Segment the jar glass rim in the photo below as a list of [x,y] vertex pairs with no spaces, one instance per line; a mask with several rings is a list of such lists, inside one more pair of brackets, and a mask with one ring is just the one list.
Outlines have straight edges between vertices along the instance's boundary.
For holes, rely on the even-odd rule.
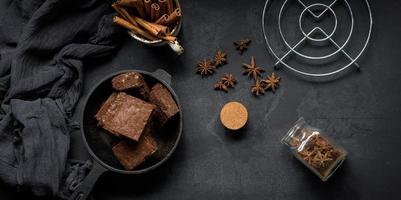
[[290,143],[291,139],[297,131],[305,125],[306,125],[306,122],[304,118],[302,117],[301,116],[287,132],[281,140],[281,143],[285,145],[290,146],[289,141]]

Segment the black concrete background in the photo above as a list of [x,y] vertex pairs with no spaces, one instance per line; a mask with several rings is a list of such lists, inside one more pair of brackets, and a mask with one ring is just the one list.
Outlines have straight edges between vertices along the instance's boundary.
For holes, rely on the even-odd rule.
[[[274,61],[266,52],[261,31],[261,17],[264,0],[247,1],[243,0],[232,1],[224,0],[217,1],[183,0],[184,24],[180,39],[186,50],[184,55],[177,57],[165,47],[156,49],[144,46],[126,37],[122,38],[124,45],[112,57],[87,65],[83,96],[83,100],[92,86],[108,74],[125,69],[139,69],[151,71],[161,68],[169,72],[173,77],[172,85],[181,100],[184,116],[184,132],[182,141],[171,159],[158,169],[148,174],[139,176],[125,176],[109,173],[100,178],[93,192],[94,200],[157,199],[359,199],[401,199],[401,136],[400,131],[401,109],[399,105],[401,101],[401,33],[400,18],[401,2],[396,0],[380,1],[371,1],[374,17],[374,29],[371,45],[360,63],[362,69],[360,73],[352,72],[340,79],[331,82],[317,83],[302,80],[287,71],[276,71],[282,78],[281,86],[275,94],[269,93],[257,99],[248,91],[252,81],[241,75],[241,63],[247,62],[253,54],[256,58],[258,64],[265,67],[269,73],[273,72],[272,65]],[[348,159],[328,182],[323,183],[296,160],[279,141],[283,135],[300,116],[304,117],[312,124],[320,127],[339,144],[349,151]],[[240,101],[249,108],[250,120],[247,129],[236,135],[226,133],[219,123],[218,116],[220,108],[228,101]],[[218,47],[229,54],[229,64],[217,70],[215,75],[202,79],[194,73],[196,64],[202,57],[211,57]],[[234,73],[240,83],[227,94],[213,91],[212,86],[226,72]],[[73,134],[72,155],[83,160],[88,156],[80,137],[80,132]],[[249,50],[241,56],[234,50],[232,42],[246,36],[253,40]],[[0,184],[0,199],[32,199],[32,196],[18,194],[12,189]],[[76,116],[81,115],[82,101],[77,108]]]

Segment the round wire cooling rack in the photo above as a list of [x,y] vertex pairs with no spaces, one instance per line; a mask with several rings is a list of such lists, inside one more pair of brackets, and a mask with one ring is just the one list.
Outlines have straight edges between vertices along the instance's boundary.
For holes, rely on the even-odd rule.
[[[368,23],[368,31],[362,42],[361,48],[358,49],[355,55],[348,53],[346,48],[350,43],[351,38],[355,31],[356,22],[355,21],[355,14],[348,0],[334,0],[328,4],[313,2],[315,3],[305,4],[303,0],[280,0],[283,1],[278,14],[277,26],[269,26],[269,29],[278,29],[280,41],[284,47],[284,53],[278,54],[279,49],[271,45],[278,42],[276,40],[272,40],[271,35],[268,34],[266,26],[266,14],[268,11],[273,0],[266,0],[263,10],[262,19],[262,29],[267,49],[276,61],[275,68],[282,66],[298,74],[310,77],[326,77],[334,75],[344,71],[351,66],[359,67],[357,61],[366,50],[370,40],[372,32],[373,22],[371,7],[368,0],[360,0],[361,3],[365,4],[369,18]],[[296,27],[301,34],[302,39],[292,44],[288,41],[282,27],[282,19],[289,2],[291,1],[301,7],[302,11],[299,15],[297,27]],[[334,68],[327,71],[317,73],[312,71],[310,67],[309,70],[300,69],[290,64],[289,59],[290,55],[294,55],[306,61],[309,66],[313,66],[315,62],[307,62],[310,61],[318,61],[321,63],[332,62],[339,53],[346,58],[347,62],[335,66]],[[350,21],[350,25],[348,33],[344,42],[341,44],[333,37],[336,33],[339,22],[334,7],[342,3],[345,5]],[[324,30],[324,28],[317,26],[311,29],[309,32],[305,30],[302,23],[306,15],[310,15],[313,19],[320,20],[326,16],[332,16],[334,19],[334,27],[329,33]],[[310,55],[297,50],[305,43],[308,43],[316,46],[331,45],[337,50],[324,55]],[[312,36],[317,33],[323,36],[320,39]],[[320,9],[321,13],[317,14],[313,11]]]

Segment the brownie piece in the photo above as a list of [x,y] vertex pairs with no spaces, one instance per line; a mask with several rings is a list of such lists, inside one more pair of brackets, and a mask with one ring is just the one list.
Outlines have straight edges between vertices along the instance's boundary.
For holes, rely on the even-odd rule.
[[117,76],[112,79],[112,87],[118,91],[123,91],[133,95],[144,99],[148,99],[149,95],[149,88],[143,77],[140,73],[136,72],[126,72],[128,73],[124,73]]
[[[117,106],[112,102],[114,102],[117,96],[117,93],[113,92],[110,96],[101,106],[101,107],[95,116],[95,117],[98,121],[98,126],[103,126],[103,122],[107,121],[108,119],[109,118],[113,116],[111,115],[106,113],[110,112],[116,108],[113,107]],[[113,131],[108,131],[117,136],[119,136],[119,134]]]
[[155,152],[157,151],[157,143],[149,132],[141,137],[138,143],[136,143],[132,141],[127,140],[123,140],[121,141],[112,148],[112,150],[114,154],[121,164],[126,170],[132,170],[146,160],[147,157],[151,155]]
[[106,101],[101,107],[99,111],[95,116],[98,121],[100,126],[113,134],[118,135],[116,136],[122,135],[135,141],[138,141],[142,134],[148,130],[147,126],[150,122],[156,106],[146,102],[138,98],[128,95],[122,91],[118,93],[113,93]]
[[158,108],[156,112],[156,115],[159,119],[162,126],[169,120],[178,113],[179,113],[179,109],[169,90],[161,84],[157,82],[157,84],[153,86],[150,92],[149,99],[150,102],[158,106]]

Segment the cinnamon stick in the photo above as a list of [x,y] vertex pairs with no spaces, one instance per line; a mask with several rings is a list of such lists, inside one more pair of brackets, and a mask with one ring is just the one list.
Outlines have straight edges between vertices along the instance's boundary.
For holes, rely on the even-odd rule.
[[166,25],[167,23],[168,25],[177,23],[178,19],[179,21],[181,17],[181,10],[180,8],[176,8],[168,17],[166,21]]
[[133,7],[137,6],[136,5],[136,1],[138,0],[117,0],[115,3],[120,6]]
[[119,6],[129,7],[134,8],[136,9],[140,17],[146,17],[146,13],[144,5],[143,0],[117,0],[116,4]]
[[162,25],[155,23],[151,23],[149,22],[151,25],[156,27],[157,29],[161,30],[161,33],[165,35],[168,34],[169,34],[170,30],[171,29],[167,26]]
[[124,19],[117,16],[116,15],[113,19],[113,21],[114,23],[123,27],[134,32],[134,33],[139,35],[145,38],[145,39],[153,41],[153,40],[157,40],[157,37],[154,36],[133,25],[129,22],[125,20]]
[[144,6],[148,17],[151,16],[151,8],[152,0],[144,0]]
[[157,24],[166,25],[167,23],[168,16],[169,15],[166,14],[162,15],[158,20],[157,19],[155,23]]
[[167,12],[168,3],[167,0],[158,0],[158,3],[160,7],[160,15],[166,14]]
[[151,5],[151,17],[150,17],[153,22],[157,20],[159,17],[160,12],[160,8],[159,4],[155,3],[154,3],[152,4]]
[[143,0],[136,0],[136,8],[140,16],[144,18],[148,15],[146,15],[146,11],[145,9]]
[[178,39],[176,37],[171,35],[169,35],[160,37],[162,39],[167,41],[172,42],[176,41]]
[[167,0],[167,14],[171,14],[174,10],[173,0]]
[[141,18],[137,17],[134,16],[135,21],[139,24],[146,30],[151,34],[154,36],[159,37],[168,33],[169,31],[168,27],[161,25],[149,22]]
[[113,3],[112,6],[121,16],[127,20],[133,25],[137,27],[138,27],[138,24],[136,22],[125,9],[119,6],[115,3]]

